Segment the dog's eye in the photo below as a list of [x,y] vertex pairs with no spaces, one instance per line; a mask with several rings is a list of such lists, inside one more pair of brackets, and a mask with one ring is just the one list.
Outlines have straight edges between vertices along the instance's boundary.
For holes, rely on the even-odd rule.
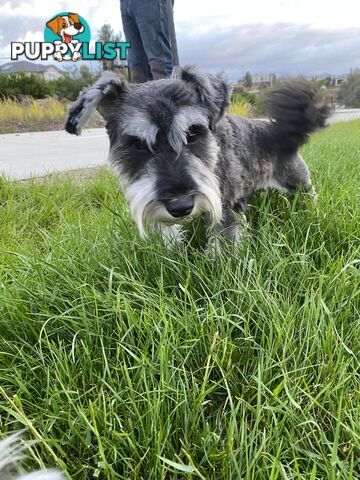
[[146,142],[137,137],[131,137],[129,140],[129,145],[135,149],[139,151],[150,151]]
[[204,127],[201,125],[194,125],[190,127],[187,133],[187,143],[190,144],[195,143],[204,133]]

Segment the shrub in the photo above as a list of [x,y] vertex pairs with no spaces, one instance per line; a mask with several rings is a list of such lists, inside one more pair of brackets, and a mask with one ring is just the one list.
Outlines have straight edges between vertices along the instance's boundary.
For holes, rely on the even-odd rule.
[[233,87],[233,93],[236,94],[243,94],[246,90],[246,88],[241,84],[235,84]]
[[37,99],[45,98],[56,94],[60,99],[67,99],[73,101],[75,100],[83,88],[93,83],[95,79],[93,76],[82,77],[78,78],[72,78],[68,75],[52,81],[46,81],[34,74],[28,75],[21,73],[17,74],[0,75],[0,98],[15,98],[20,99],[22,95],[27,95]]
[[264,112],[262,108],[260,98],[255,94],[245,91],[241,93],[233,93],[231,97],[231,102],[230,113],[235,115],[256,117],[260,117],[264,116]]
[[241,93],[233,93],[231,99],[232,102],[243,101],[245,101],[251,105],[253,105],[253,106],[257,104],[259,100],[257,96],[255,94],[245,91]]
[[337,103],[343,105],[347,108],[360,108],[360,72],[356,72],[349,75],[347,81],[343,82],[338,93],[337,99]]
[[24,73],[17,73],[19,74],[0,75],[0,97],[7,98],[15,97],[19,99],[21,95],[29,95],[36,99],[54,95],[54,86],[52,82],[48,82],[38,76],[33,74],[27,75]]
[[56,95],[61,99],[66,99],[72,101],[76,100],[81,90],[87,86],[92,84],[95,79],[92,75],[85,78],[82,77],[78,78],[73,78],[67,75],[56,80],[50,82],[53,86]]
[[239,98],[237,98],[231,102],[231,105],[229,110],[230,114],[240,116],[247,116],[245,117],[251,116],[251,105],[243,99]]

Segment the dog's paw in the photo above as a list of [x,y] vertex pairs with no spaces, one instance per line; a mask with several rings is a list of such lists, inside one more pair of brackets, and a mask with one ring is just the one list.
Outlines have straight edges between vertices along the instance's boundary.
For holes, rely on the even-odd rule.
[[54,59],[60,62],[63,60],[63,56],[62,56],[61,52],[56,52],[53,56]]
[[215,261],[218,256],[220,255],[221,251],[221,238],[217,235],[211,235],[208,240],[207,245],[205,249],[206,254],[210,260]]
[[81,55],[80,52],[74,52],[72,57],[72,61],[76,62],[77,60],[81,59]]
[[174,66],[173,69],[171,78],[174,79],[181,79],[181,71],[182,71],[180,66],[176,65],[178,66]]
[[229,240],[233,245],[235,247],[242,247],[246,238],[248,237],[249,233],[249,225],[245,213],[236,213],[236,222],[230,226],[227,233]]
[[184,243],[184,234],[182,230],[180,225],[175,225],[169,226],[163,225],[159,225],[157,228],[160,232],[164,243],[167,248],[170,249],[174,248],[176,245],[180,245]]
[[318,203],[318,195],[313,185],[309,188],[308,194],[310,198],[315,205]]

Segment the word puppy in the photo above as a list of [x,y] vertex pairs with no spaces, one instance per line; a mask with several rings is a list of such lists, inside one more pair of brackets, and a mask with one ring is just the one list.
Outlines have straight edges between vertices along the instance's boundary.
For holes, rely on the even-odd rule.
[[263,103],[271,121],[244,118],[228,115],[227,110],[230,104],[231,86],[223,77],[204,74],[193,66],[182,68],[179,78],[166,79],[131,85],[122,77],[105,75],[93,86],[82,92],[70,109],[65,128],[69,133],[79,135],[93,109],[97,108],[105,120],[110,142],[109,160],[118,172],[140,234],[145,237],[150,226],[160,227],[165,240],[180,238],[181,225],[190,222],[201,214],[207,214],[211,239],[222,235],[233,241],[240,240],[243,221],[239,215],[245,213],[251,194],[272,187],[293,194],[299,187],[312,192],[309,170],[297,149],[307,141],[309,133],[325,125],[329,109],[320,100],[317,92],[311,83],[301,80],[290,82],[267,94]]

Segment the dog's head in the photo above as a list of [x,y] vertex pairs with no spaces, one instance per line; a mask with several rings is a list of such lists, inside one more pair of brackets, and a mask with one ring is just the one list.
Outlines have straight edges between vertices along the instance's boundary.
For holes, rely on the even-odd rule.
[[65,129],[70,133],[79,135],[93,108],[97,108],[105,119],[110,141],[110,161],[118,170],[133,214],[141,234],[145,236],[145,224],[150,223],[180,224],[188,222],[203,212],[209,213],[213,222],[218,222],[221,217],[222,206],[218,179],[215,172],[218,156],[218,147],[214,134],[217,125],[229,104],[231,89],[227,81],[221,77],[202,74],[194,67],[183,68],[180,78],[160,80],[131,86],[123,77],[105,75],[93,86],[83,92],[70,110]]
[[47,22],[46,25],[56,34],[62,37],[63,40],[67,42],[71,40],[72,37],[84,31],[84,27],[81,23],[77,14],[69,13],[68,15],[58,16]]

